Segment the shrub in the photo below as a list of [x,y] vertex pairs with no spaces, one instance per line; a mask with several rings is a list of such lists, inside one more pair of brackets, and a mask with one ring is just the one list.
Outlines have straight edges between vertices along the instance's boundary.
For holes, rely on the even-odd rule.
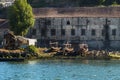
[[26,50],[30,53],[37,53],[38,52],[36,47],[32,45],[28,46]]

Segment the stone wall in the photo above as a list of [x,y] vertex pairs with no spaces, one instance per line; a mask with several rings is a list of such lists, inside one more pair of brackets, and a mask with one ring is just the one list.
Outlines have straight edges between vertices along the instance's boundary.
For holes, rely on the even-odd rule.
[[[98,47],[100,48],[104,47],[105,43],[108,42],[109,42],[109,47],[119,48],[120,47],[116,44],[120,42],[120,18],[102,18],[98,17],[94,18],[80,17],[74,17],[56,18],[51,18],[47,17],[49,18],[37,18],[36,20],[35,27],[36,31],[36,35],[34,35],[34,38],[41,39],[55,40],[60,41],[58,40],[71,41],[75,40],[80,43],[86,41],[90,47],[94,48]],[[106,25],[105,27],[106,24],[108,27],[107,31],[105,30]],[[64,30],[64,32],[60,32],[63,30]],[[46,34],[45,36],[42,34]],[[46,29],[45,30],[45,31],[42,30]]]

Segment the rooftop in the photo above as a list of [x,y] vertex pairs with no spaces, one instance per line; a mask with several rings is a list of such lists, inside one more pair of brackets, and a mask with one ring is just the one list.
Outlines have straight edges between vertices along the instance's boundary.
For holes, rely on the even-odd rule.
[[71,8],[33,8],[33,13],[35,14],[35,18],[39,18],[50,17],[120,17],[120,7],[73,7]]

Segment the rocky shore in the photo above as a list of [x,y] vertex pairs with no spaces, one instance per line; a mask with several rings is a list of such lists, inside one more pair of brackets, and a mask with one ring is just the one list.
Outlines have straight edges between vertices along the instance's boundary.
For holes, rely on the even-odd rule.
[[83,59],[98,60],[105,60],[116,59],[120,59],[120,52],[118,51],[111,51],[113,52],[102,50],[92,50],[87,52],[83,54],[72,55],[68,56],[70,55],[65,55],[61,53],[60,55],[58,52],[52,52],[46,53],[42,51],[46,49],[44,48],[39,48],[39,52],[38,57],[40,59]]
[[64,54],[58,55],[58,52],[52,52],[46,53],[44,52],[45,48],[38,48],[38,53],[34,54],[36,53],[30,53],[23,50],[12,50],[0,49],[0,61],[22,61],[32,59],[77,59],[84,60],[82,59],[91,60],[107,60],[116,59],[120,59],[120,52],[118,51],[112,51],[112,52],[101,50],[102,51],[95,50],[89,51],[84,54],[72,55],[62,55]]
[[12,50],[0,49],[0,61],[23,61],[27,59],[37,58],[37,55],[33,54],[35,53],[30,53],[26,51],[18,49],[19,50]]

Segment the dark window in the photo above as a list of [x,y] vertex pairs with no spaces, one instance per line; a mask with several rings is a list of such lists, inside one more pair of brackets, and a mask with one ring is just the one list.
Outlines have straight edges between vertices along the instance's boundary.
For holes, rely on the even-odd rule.
[[112,31],[112,35],[115,36],[116,34],[116,29],[113,29]]
[[75,34],[75,29],[71,29],[71,35],[74,36]]
[[86,21],[87,26],[90,21],[87,19],[86,20]]
[[91,34],[93,36],[97,35],[96,34],[96,33],[95,29],[92,29]]
[[36,29],[33,29],[32,34],[35,35],[36,35]]
[[110,24],[111,22],[112,21],[108,20],[107,23]]
[[46,20],[45,24],[47,25],[51,25],[51,21],[50,20]]
[[51,25],[51,21],[49,20],[47,20],[47,25]]
[[67,25],[70,25],[70,21],[67,21]]
[[104,34],[104,30],[102,30],[101,35],[104,36],[105,32]]
[[65,34],[65,29],[61,29],[61,35],[64,36]]
[[41,36],[46,36],[46,30],[45,29],[41,29]]
[[81,35],[86,35],[85,30],[86,29],[81,29]]
[[56,30],[55,29],[51,29],[51,36],[57,35],[56,34]]

